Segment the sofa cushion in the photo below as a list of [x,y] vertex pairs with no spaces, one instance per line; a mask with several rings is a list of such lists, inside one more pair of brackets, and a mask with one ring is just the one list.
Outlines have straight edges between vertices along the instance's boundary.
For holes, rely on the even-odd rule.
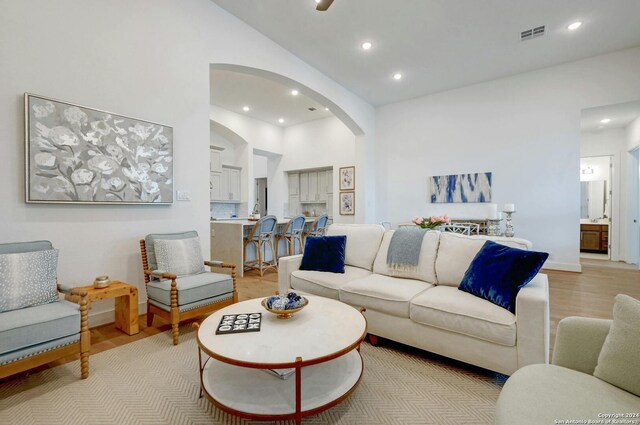
[[428,290],[417,296],[411,301],[410,316],[412,321],[506,346],[516,346],[516,318],[514,314],[490,302],[449,286],[438,286]]
[[58,300],[56,280],[57,274],[58,250],[51,249],[39,251],[0,254],[0,312],[4,312],[53,302]]
[[[230,276],[226,274],[207,272],[176,278],[176,282],[178,291],[178,305],[181,306],[212,297],[231,292],[233,291],[233,280]],[[171,280],[155,280],[147,283],[147,293],[149,298],[167,305],[171,305]]]
[[475,256],[484,244],[487,239],[510,247],[528,250],[532,246],[530,242],[524,239],[500,237],[496,237],[481,235],[468,236],[449,232],[443,232],[440,236],[439,246],[435,266],[438,285],[458,286],[462,280],[465,273]]
[[436,283],[435,263],[437,252],[440,232],[427,232],[424,236],[421,247],[418,266],[414,269],[403,269],[397,270],[391,267],[387,263],[387,256],[390,243],[395,231],[390,230],[385,232],[377,255],[375,259],[373,269],[374,273],[388,276],[421,280],[427,282],[432,283]]
[[376,274],[372,275],[350,282],[342,286],[340,290],[340,300],[353,306],[358,307],[363,307],[399,317],[409,317],[409,304],[410,300],[420,293],[434,286],[430,284],[419,280],[397,278]]
[[[640,411],[640,398],[596,378],[591,375],[554,365],[535,364],[524,367],[516,371],[506,382],[497,401],[495,421],[496,425],[535,425],[560,423],[561,420],[572,419],[580,423],[588,423],[588,419],[593,421],[604,420],[601,414]],[[626,418],[619,417],[619,421]]]
[[339,273],[344,273],[345,269],[345,258],[346,236],[342,235],[340,236],[309,236],[306,238],[303,256],[300,266],[300,270]]
[[615,299],[612,324],[599,356],[597,365],[594,372],[594,376],[640,397],[640,301],[623,294],[618,294]]
[[78,305],[70,302],[62,300],[46,304],[0,313],[0,354],[6,353],[75,334],[80,333],[80,314]]
[[168,239],[158,239],[154,241],[154,248],[158,270],[162,272],[169,272],[179,276],[191,275],[205,271],[203,256],[202,256],[199,237],[179,239],[172,240]]
[[467,270],[459,287],[460,290],[484,299],[515,313],[516,305],[516,298],[519,291],[534,278],[548,257],[548,253],[511,248],[492,241],[485,241],[483,246],[475,257]]
[[371,271],[384,234],[384,229],[381,225],[365,224],[332,224],[327,231],[327,236],[347,235],[345,255],[345,264],[350,266],[359,267]]
[[346,266],[344,274],[312,271],[297,270],[291,273],[291,288],[300,291],[311,294],[339,300],[339,290],[345,283],[371,275],[370,271],[358,267]]

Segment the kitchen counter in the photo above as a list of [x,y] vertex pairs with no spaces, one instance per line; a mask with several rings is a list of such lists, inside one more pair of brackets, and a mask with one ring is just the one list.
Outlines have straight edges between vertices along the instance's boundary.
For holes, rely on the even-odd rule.
[[[251,244],[247,247],[246,258],[244,248],[244,237],[248,235],[257,221],[251,221],[245,218],[236,219],[210,220],[211,256],[213,260],[226,262],[236,264],[236,273],[241,277],[245,274],[242,266],[246,260],[251,260],[257,258],[257,253],[253,244]],[[283,218],[278,218],[278,232],[282,232],[287,224],[289,223],[289,219]],[[287,252],[285,240],[281,240],[277,249],[279,253],[283,254]],[[307,230],[315,220],[315,217],[306,217]],[[267,249],[264,255],[265,259],[270,260],[273,254]],[[301,247],[296,244],[296,253],[301,253]]]
[[[212,220],[211,223],[215,223],[220,224],[218,223],[233,224],[247,226],[251,226],[255,225],[256,221],[245,219],[220,219],[216,220]],[[286,225],[290,220],[286,218],[282,219],[279,218],[277,224],[280,225]],[[306,217],[305,220],[307,223],[312,222],[316,219],[311,217]]]
[[600,219],[594,222],[589,219],[585,219],[581,218],[580,220],[580,224],[589,224],[600,225],[604,225],[608,226],[610,224],[609,223],[608,219]]

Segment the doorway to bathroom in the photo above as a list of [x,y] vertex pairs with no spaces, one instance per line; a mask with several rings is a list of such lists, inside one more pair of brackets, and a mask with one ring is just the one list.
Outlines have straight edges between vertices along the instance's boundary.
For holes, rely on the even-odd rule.
[[581,201],[580,222],[580,249],[581,257],[586,258],[606,260],[610,259],[610,248],[612,213],[612,183],[613,179],[612,172],[613,166],[611,156],[598,156],[594,157],[583,157],[580,161],[580,197]]

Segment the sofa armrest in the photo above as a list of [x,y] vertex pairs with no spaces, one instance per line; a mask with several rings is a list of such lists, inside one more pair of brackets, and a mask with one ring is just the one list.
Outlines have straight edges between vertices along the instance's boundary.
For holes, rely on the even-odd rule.
[[280,294],[286,294],[291,290],[290,283],[290,276],[293,271],[298,270],[301,264],[302,260],[302,254],[297,255],[282,257],[279,259],[278,274],[278,290]]
[[553,364],[571,369],[592,375],[596,366],[600,352],[607,336],[612,322],[611,320],[579,317],[567,317],[559,322],[557,330],[553,355]]
[[549,360],[550,337],[549,306],[549,292],[547,275],[538,273],[531,282],[521,289],[517,295],[516,302],[517,347],[518,355],[518,368],[531,364],[547,364]]

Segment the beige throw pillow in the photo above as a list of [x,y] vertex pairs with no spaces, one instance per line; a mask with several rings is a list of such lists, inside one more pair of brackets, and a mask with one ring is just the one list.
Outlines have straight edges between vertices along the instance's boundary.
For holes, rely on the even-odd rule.
[[598,359],[594,375],[600,379],[636,395],[640,397],[640,301],[626,295],[618,294],[615,299],[613,314],[613,322]]

